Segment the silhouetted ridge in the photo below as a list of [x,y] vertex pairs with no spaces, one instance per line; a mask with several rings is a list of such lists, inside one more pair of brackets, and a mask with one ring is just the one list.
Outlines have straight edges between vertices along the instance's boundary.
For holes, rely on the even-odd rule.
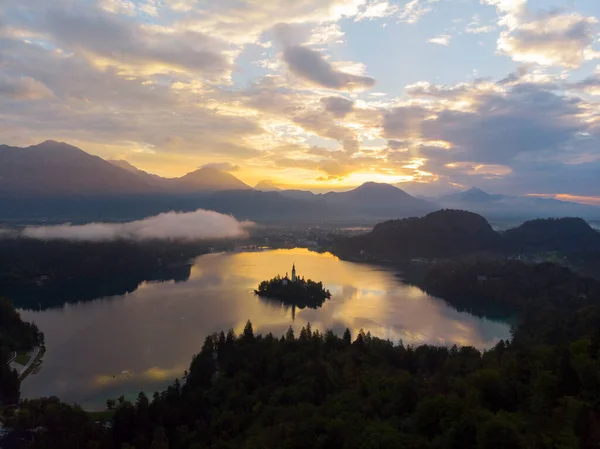
[[586,221],[580,218],[549,218],[527,221],[518,227],[505,231],[505,237],[509,243],[511,248],[518,251],[589,251],[600,250],[600,233],[592,228]]
[[342,254],[354,254],[361,251],[367,252],[375,256],[393,259],[407,257],[446,257],[474,252],[494,250],[501,246],[501,237],[496,233],[485,219],[478,214],[459,210],[441,210],[429,214],[422,218],[412,218],[386,221],[377,225],[370,233],[341,241],[336,249]]

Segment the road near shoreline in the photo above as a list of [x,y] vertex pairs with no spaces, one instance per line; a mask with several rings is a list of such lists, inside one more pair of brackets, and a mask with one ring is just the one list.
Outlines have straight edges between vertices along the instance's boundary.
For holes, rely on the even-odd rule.
[[25,374],[38,359],[41,349],[41,347],[37,346],[31,352],[29,360],[26,365],[21,365],[17,363],[13,360],[10,364],[11,368],[17,371],[20,380],[24,380]]

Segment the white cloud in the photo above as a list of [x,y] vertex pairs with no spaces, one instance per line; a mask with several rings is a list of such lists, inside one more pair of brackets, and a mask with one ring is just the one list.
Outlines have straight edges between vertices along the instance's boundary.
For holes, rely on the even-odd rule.
[[65,225],[30,227],[25,228],[22,233],[26,237],[44,240],[106,241],[121,239],[138,240],[151,240],[155,239],[168,240],[180,240],[189,241],[210,239],[229,238],[244,236],[250,223],[239,222],[231,216],[200,209],[194,212],[185,213],[169,212],[142,220],[125,223],[93,223],[82,225]]
[[409,0],[400,11],[398,15],[400,22],[404,22],[412,24],[416,23],[425,15],[433,11],[432,3],[435,3],[436,0]]
[[431,43],[446,46],[448,46],[452,37],[451,35],[447,34],[442,34],[429,39],[428,42]]
[[597,34],[597,19],[591,16],[587,17],[577,13],[551,12],[542,12],[535,14],[527,9],[527,4],[525,0],[482,0],[482,2],[496,7],[499,15],[498,25],[503,29],[497,43],[497,47],[499,51],[511,57],[514,61],[532,63],[548,66],[561,66],[571,69],[579,67],[584,61],[599,58],[600,54],[593,49],[594,41]]
[[380,1],[376,0],[367,4],[356,16],[355,21],[368,20],[378,19],[388,17],[393,15],[398,12],[398,6],[392,4],[386,0]]

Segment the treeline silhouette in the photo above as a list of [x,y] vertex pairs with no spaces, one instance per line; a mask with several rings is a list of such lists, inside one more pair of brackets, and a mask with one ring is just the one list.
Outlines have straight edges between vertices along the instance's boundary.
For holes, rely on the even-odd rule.
[[208,252],[207,242],[185,243],[162,241],[135,242],[124,240],[105,242],[82,242],[59,240],[47,241],[24,238],[0,238],[0,295],[13,299],[18,307],[35,309],[61,306],[65,303],[82,301],[123,294],[136,290],[140,282],[167,280],[183,281],[189,279],[192,257]]
[[20,316],[16,311],[11,301],[0,297],[0,404],[12,404],[19,400],[19,391],[20,383],[17,373],[9,366],[8,362],[12,357],[14,352],[29,351],[35,345],[43,344],[43,335],[34,324],[22,321]]
[[[290,328],[285,336],[256,335],[249,321],[240,336],[231,331],[208,336],[183,379],[149,398],[142,392],[134,402],[119,399],[110,430],[78,408],[60,403],[56,398],[25,401],[19,414],[7,421],[20,429],[44,426],[31,448],[87,447],[128,449],[265,448],[407,448],[490,449],[578,447],[588,449],[600,446],[600,311],[597,285],[559,268],[512,265],[498,268],[498,274],[514,278],[514,286],[503,293],[522,292],[506,302],[519,310],[519,324],[514,328],[512,341],[501,341],[485,353],[471,347],[412,346],[376,338],[362,331],[353,336],[348,329],[341,338],[329,331],[321,333],[307,325],[297,334]],[[485,301],[499,301],[504,293],[491,294],[494,285],[485,283]],[[465,268],[465,277],[470,283],[471,273],[479,273],[483,267]]]
[[486,258],[480,259],[474,259],[451,261],[436,264],[429,267],[422,279],[414,283],[431,295],[442,298],[459,310],[464,310],[476,315],[501,318],[518,315],[528,310],[541,309],[549,305],[566,310],[583,306],[600,297],[600,281],[591,278],[579,276],[566,267],[551,263],[528,263],[516,260]]
[[352,258],[370,258],[389,260],[399,260],[416,257],[435,258],[448,258],[477,253],[506,254],[556,251],[565,252],[600,252],[600,234],[581,218],[539,219],[526,222],[518,227],[501,233],[494,231],[486,219],[475,213],[458,210],[441,210],[429,214],[421,218],[411,218],[387,221],[376,225],[372,231],[366,234],[353,237],[338,239],[333,246],[333,252],[341,257]]

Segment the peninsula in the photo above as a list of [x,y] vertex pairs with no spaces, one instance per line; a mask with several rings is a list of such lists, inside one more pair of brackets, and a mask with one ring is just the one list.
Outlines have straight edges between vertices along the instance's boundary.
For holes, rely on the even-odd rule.
[[287,305],[296,306],[300,308],[310,307],[315,309],[322,306],[326,300],[331,297],[331,293],[327,290],[323,288],[322,282],[317,282],[298,277],[296,273],[295,263],[292,268],[292,273],[291,278],[288,278],[287,272],[285,277],[277,276],[270,280],[262,281],[254,292],[256,295],[276,299]]

